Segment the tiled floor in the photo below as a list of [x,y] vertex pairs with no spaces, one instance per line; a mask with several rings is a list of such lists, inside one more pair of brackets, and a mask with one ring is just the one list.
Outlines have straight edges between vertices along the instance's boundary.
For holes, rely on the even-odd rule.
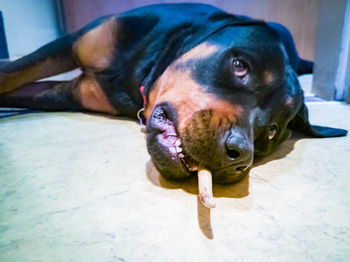
[[[149,161],[144,138],[137,123],[122,118],[117,119],[96,115],[76,113],[28,113],[0,119],[0,261],[102,261],[299,261],[350,261],[350,137],[323,139],[294,138],[286,142],[271,156],[256,163],[249,176],[237,184],[226,186],[214,186],[217,207],[209,212],[197,199],[196,180],[183,184],[172,183],[161,179]],[[350,129],[350,106],[337,103],[312,103],[308,104],[313,123]]]

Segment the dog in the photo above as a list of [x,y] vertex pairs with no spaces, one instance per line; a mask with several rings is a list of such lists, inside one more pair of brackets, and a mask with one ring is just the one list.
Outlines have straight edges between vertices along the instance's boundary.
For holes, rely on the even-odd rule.
[[[215,183],[230,183],[238,181],[249,172],[254,156],[266,156],[291,135],[291,130],[296,130],[310,137],[334,137],[346,135],[347,130],[310,125],[307,112],[297,74],[312,72],[312,63],[299,58],[290,33],[281,25],[230,14],[210,5],[185,3],[181,4],[162,4],[143,7],[120,14],[102,17],[76,32],[65,36],[46,45],[31,54],[3,66],[0,71],[0,107],[21,107],[49,111],[67,110],[96,112],[119,116],[138,117],[145,126],[148,151],[156,168],[168,179],[184,179],[203,169],[209,171]],[[83,74],[70,81],[35,81],[71,70],[81,68]]]

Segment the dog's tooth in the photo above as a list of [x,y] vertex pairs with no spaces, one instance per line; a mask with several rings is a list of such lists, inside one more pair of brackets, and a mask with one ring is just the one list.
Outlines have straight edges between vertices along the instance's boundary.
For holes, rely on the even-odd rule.
[[181,158],[184,158],[184,154],[180,153],[177,155]]
[[181,140],[179,139],[177,139],[175,143],[176,146],[179,147],[181,146]]
[[177,153],[181,153],[183,151],[182,148],[177,146],[176,149]]
[[170,153],[176,155],[177,154],[176,149],[177,148],[171,147],[169,149]]

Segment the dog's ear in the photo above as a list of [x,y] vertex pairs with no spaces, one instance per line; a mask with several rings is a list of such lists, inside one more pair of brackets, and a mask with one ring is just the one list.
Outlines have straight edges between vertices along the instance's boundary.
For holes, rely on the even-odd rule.
[[348,131],[343,129],[334,128],[321,126],[313,125],[310,124],[308,114],[308,110],[305,104],[303,103],[296,115],[291,121],[288,126],[289,126],[289,128],[300,132],[311,137],[316,137],[320,138],[329,137],[337,137],[344,136],[346,135]]

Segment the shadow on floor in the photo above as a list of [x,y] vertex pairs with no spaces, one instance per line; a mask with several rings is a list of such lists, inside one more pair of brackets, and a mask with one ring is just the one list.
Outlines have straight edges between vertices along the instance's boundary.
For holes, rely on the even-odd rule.
[[[181,189],[189,193],[198,195],[197,180],[197,176],[192,176],[186,180],[182,181],[170,181],[161,176],[154,166],[151,160],[148,161],[146,170],[148,179],[155,185],[161,187],[168,189]],[[214,197],[237,198],[242,198],[249,195],[249,176],[255,176],[253,172],[248,172],[246,176],[241,180],[235,183],[223,185],[217,184],[213,184],[213,193]],[[269,156],[262,158],[258,158],[253,162],[252,168],[268,163],[268,162],[284,158],[293,150],[295,144],[302,136],[296,133],[292,138],[284,142]],[[211,223],[211,210],[203,205],[198,196],[197,197],[197,210],[198,224],[201,231],[206,238],[210,239],[214,239]]]
[[[198,194],[197,183],[197,176],[192,176],[185,180],[181,181],[172,181],[168,180],[161,176],[154,166],[151,160],[147,164],[147,177],[154,185],[169,189],[181,189],[189,193],[194,194]],[[235,183],[231,184],[213,184],[213,193],[214,197],[237,198],[241,198],[245,197],[249,195],[249,178],[250,172],[247,172],[247,175],[243,177],[243,179]],[[284,142],[270,155],[266,157],[262,158],[258,158],[253,162],[252,168],[268,163],[268,162],[284,158],[286,156],[294,149],[294,146],[298,139],[302,138],[302,136],[298,135],[293,136],[292,138]]]

